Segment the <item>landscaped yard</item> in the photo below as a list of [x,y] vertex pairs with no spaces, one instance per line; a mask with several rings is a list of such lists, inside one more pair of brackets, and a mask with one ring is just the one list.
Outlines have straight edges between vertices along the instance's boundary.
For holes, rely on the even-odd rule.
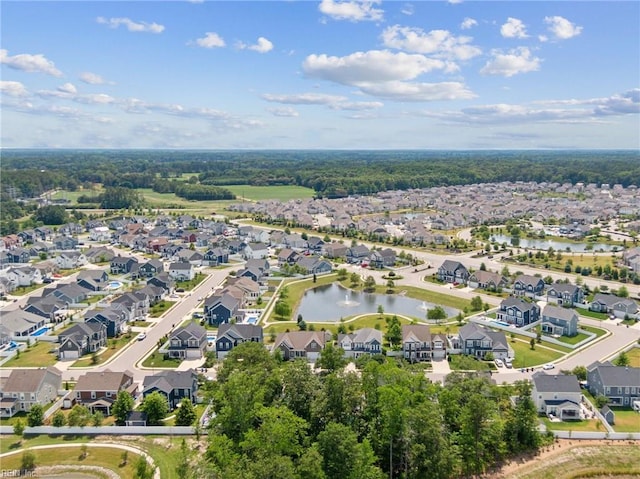
[[558,359],[565,354],[556,350],[548,349],[539,344],[536,343],[535,350],[531,350],[529,343],[517,340],[513,342],[508,342],[515,352],[515,358],[512,365],[516,368],[540,366],[546,363],[552,362]]
[[177,302],[174,301],[162,300],[150,307],[149,316],[155,318],[162,316],[162,315]]
[[92,355],[86,355],[74,362],[74,364],[70,367],[85,367],[102,364],[106,362],[132,341],[133,335],[126,333],[117,338],[109,338],[107,341],[107,347],[102,350],[97,356],[97,362],[93,363]]
[[608,319],[608,315],[604,313],[594,312],[596,311],[591,311],[587,309],[579,308],[575,308],[577,313],[582,316],[588,317],[600,320],[604,320]]
[[629,364],[631,367],[640,368],[640,347],[634,347],[627,351],[627,356],[629,360]]
[[630,408],[623,408],[611,407],[615,414],[615,423],[613,427],[616,432],[640,432],[640,412],[635,411]]
[[20,351],[19,356],[15,356],[4,364],[3,367],[7,368],[16,367],[45,367],[54,365],[58,361],[56,351],[58,343],[54,343],[42,341],[38,341],[37,343],[33,344],[26,350]]
[[561,336],[556,340],[569,344],[574,345],[590,337],[586,334],[582,333],[578,333],[577,335],[571,337],[567,336]]
[[207,278],[207,275],[200,273],[196,273],[194,279],[187,281],[176,281],[176,288],[182,288],[186,291],[192,290]]
[[596,419],[572,421],[552,422],[546,417],[540,418],[547,428],[547,429],[555,431],[579,431],[600,432],[604,432],[605,428],[600,421]]
[[156,351],[145,359],[142,364],[143,367],[152,368],[176,368],[180,365],[181,361],[180,359],[170,358],[165,359],[164,354],[160,353],[156,350]]

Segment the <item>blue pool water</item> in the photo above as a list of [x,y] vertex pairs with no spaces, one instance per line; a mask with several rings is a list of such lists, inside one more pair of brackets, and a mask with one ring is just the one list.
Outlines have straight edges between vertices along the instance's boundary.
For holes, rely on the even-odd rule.
[[257,324],[258,320],[258,317],[254,316],[252,317],[247,318],[246,323],[249,324]]
[[17,343],[13,341],[12,340],[9,344],[9,347],[6,349],[9,351],[11,351],[17,348]]
[[52,328],[50,326],[46,326],[39,329],[30,335],[36,337],[41,336],[48,333]]
[[509,323],[501,321],[495,321],[495,323],[506,327],[509,327],[510,325]]
[[115,281],[115,280],[109,282],[107,289],[111,290],[115,290],[123,286],[123,283],[119,281]]

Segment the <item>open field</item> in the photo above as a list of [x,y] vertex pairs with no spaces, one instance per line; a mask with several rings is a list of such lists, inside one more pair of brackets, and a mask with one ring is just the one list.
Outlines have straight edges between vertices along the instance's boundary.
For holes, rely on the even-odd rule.
[[609,478],[628,479],[640,476],[640,443],[636,442],[630,444],[618,442],[610,443],[603,441],[591,441],[587,442],[564,440],[541,452],[538,456],[511,463],[498,473],[491,476],[497,479],[570,479],[585,478],[600,479]]
[[229,190],[236,195],[239,199],[243,198],[256,201],[272,199],[283,201],[287,201],[293,199],[299,199],[312,198],[316,192],[312,189],[294,185],[280,186],[262,186],[240,185],[225,185],[221,187]]

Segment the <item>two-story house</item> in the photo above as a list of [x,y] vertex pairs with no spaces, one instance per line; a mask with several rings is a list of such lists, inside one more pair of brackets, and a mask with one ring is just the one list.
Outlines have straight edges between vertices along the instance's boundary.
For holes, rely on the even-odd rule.
[[205,328],[194,322],[191,322],[185,326],[180,327],[171,332],[169,336],[169,342],[168,353],[170,358],[189,359],[198,359],[204,357],[207,347],[207,334]]
[[499,309],[496,314],[498,320],[521,327],[538,321],[540,316],[540,308],[537,304],[526,301],[519,297],[508,297],[501,302]]
[[638,305],[634,300],[627,298],[623,298],[610,294],[597,293],[590,304],[589,309],[593,311],[609,314],[613,315],[618,318],[624,318],[627,316],[635,315],[638,311]]
[[561,419],[562,420],[579,420],[583,395],[578,381],[576,375],[551,375],[545,374],[542,370],[533,374],[532,379],[533,384],[531,396],[536,408],[538,414]]
[[344,351],[345,357],[350,358],[357,358],[363,355],[382,354],[382,332],[373,328],[363,328],[350,333],[338,335],[338,344]]
[[194,265],[188,262],[175,262],[170,264],[169,269],[169,276],[176,281],[189,281],[195,278],[195,270]]
[[131,273],[133,269],[138,267],[138,260],[134,257],[130,257],[116,256],[111,260],[110,265],[110,270],[111,274],[127,274]]
[[107,336],[107,329],[105,325],[99,322],[91,322],[89,323],[78,323],[72,326],[68,329],[58,334],[58,340],[60,344],[58,348],[58,356],[60,360],[77,359],[83,355],[99,351],[101,348],[106,346]]
[[89,262],[86,257],[83,253],[73,250],[71,251],[63,251],[58,254],[55,259],[57,266],[61,269],[75,269],[85,265]]
[[310,361],[314,361],[318,359],[327,342],[331,340],[331,333],[320,331],[293,331],[279,334],[273,346],[273,351],[280,349],[282,356],[285,360],[300,358],[304,358]]
[[367,246],[363,245],[357,245],[351,247],[347,249],[346,256],[348,262],[352,264],[360,264],[367,261],[370,254],[370,250]]
[[143,381],[143,397],[146,397],[156,391],[166,397],[170,410],[174,410],[184,398],[190,399],[192,403],[196,404],[197,398],[198,384],[197,375],[194,370],[183,371],[165,370],[145,377]]
[[542,322],[541,324],[542,332],[550,335],[569,336],[575,336],[578,332],[578,315],[574,310],[567,308],[555,306],[551,304],[547,304],[542,311]]
[[504,332],[500,331],[493,331],[487,328],[482,327],[475,323],[469,322],[459,329],[459,348],[463,354],[465,354],[480,358],[484,358],[490,352],[495,359],[513,358],[514,354],[508,343]]
[[584,299],[584,294],[582,288],[576,285],[565,283],[554,283],[547,288],[547,302],[559,305],[560,306],[572,307],[577,304],[582,303]]
[[432,342],[432,337],[429,325],[414,324],[416,325],[402,325],[402,344],[403,358],[410,362],[430,361],[433,357]]
[[117,397],[119,391],[128,391],[134,399],[138,394],[138,385],[133,379],[133,374],[128,371],[121,372],[107,370],[99,372],[89,371],[79,377],[74,389],[75,397],[76,402],[85,406],[93,413],[100,412],[107,416],[111,415],[111,408]]
[[490,291],[498,291],[507,286],[508,282],[504,276],[498,273],[484,270],[479,270],[469,274],[468,286],[472,288],[477,288]]
[[112,304],[108,308],[100,309],[92,309],[86,312],[83,316],[85,323],[98,323],[104,325],[106,332],[108,338],[113,338],[119,336],[125,329],[127,321],[131,319],[132,317],[131,313],[125,308]]
[[62,379],[62,373],[54,367],[47,368],[27,369],[12,369],[4,385],[0,394],[0,417],[11,417],[18,412],[28,412],[34,404],[38,404],[42,406],[46,406],[54,401],[57,397],[57,392],[61,389]]
[[533,299],[537,296],[543,295],[545,284],[542,278],[524,274],[519,276],[514,280],[513,287],[513,295],[518,296],[527,297]]
[[144,278],[151,278],[164,271],[164,263],[157,259],[152,259],[144,263],[140,264],[138,271],[139,277]]
[[387,267],[394,267],[396,260],[396,252],[389,248],[384,248],[386,249],[372,251],[369,257],[369,263],[372,267],[381,269]]
[[250,324],[232,324],[226,323],[219,326],[218,333],[215,343],[217,358],[222,359],[235,347],[244,342],[254,342],[263,343],[263,328],[259,326]]
[[240,299],[228,293],[224,293],[219,295],[213,295],[206,298],[204,304],[204,314],[205,318],[210,325],[215,326],[231,322],[231,319],[238,317],[238,311],[241,305]]
[[467,268],[460,262],[452,260],[445,260],[438,269],[436,275],[439,280],[449,283],[467,284],[470,274]]
[[609,404],[613,406],[623,406],[632,407],[635,401],[640,401],[640,368],[636,368],[623,366],[615,366],[609,362],[602,363],[597,361],[587,367],[587,382],[590,393],[595,397],[601,395],[609,398]]

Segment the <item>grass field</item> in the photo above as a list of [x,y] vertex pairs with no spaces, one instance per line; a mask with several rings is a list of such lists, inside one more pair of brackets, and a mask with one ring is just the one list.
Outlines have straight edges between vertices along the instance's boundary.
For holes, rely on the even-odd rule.
[[640,432],[640,413],[629,408],[621,408],[611,407],[615,414],[615,423],[613,427],[616,432]]
[[176,368],[180,365],[181,361],[180,359],[172,358],[165,359],[163,354],[155,350],[154,353],[149,356],[143,361],[142,366],[149,368]]
[[312,198],[316,192],[312,189],[293,185],[279,186],[262,186],[240,185],[226,185],[222,187],[227,189],[236,195],[238,199],[244,198],[250,200],[258,201],[271,199],[283,201],[287,201],[293,199],[299,199]]
[[3,367],[7,368],[18,367],[45,367],[54,365],[57,361],[56,353],[51,351],[57,349],[57,343],[53,343],[40,341],[25,350],[20,351],[19,357],[15,356],[4,364]]
[[604,426],[596,419],[574,421],[552,422],[547,417],[540,418],[547,428],[548,430],[557,431],[573,431],[604,432],[605,430]]
[[627,357],[629,358],[629,362],[631,367],[640,368],[640,347],[635,347],[627,351]]
[[86,367],[103,364],[119,352],[127,345],[129,344],[133,337],[133,335],[125,334],[114,340],[113,338],[107,339],[107,346],[97,357],[97,363],[93,364],[91,355],[86,355],[75,362],[71,367]]
[[578,443],[569,449],[554,455],[537,459],[534,463],[530,463],[523,467],[517,472],[506,474],[499,476],[508,479],[566,479],[589,478],[595,479],[619,477],[621,479],[626,479],[640,475],[640,446],[618,443],[610,445],[603,442],[596,445],[590,444],[582,445]]
[[581,308],[576,308],[576,311],[579,315],[587,317],[594,318],[592,319],[604,320],[608,319],[608,315],[604,313],[601,313]]
[[539,366],[556,360],[563,356],[563,353],[559,351],[544,348],[539,344],[535,344],[535,350],[531,350],[528,342],[516,341],[514,342],[508,342],[515,352],[515,358],[513,361],[514,368],[530,367],[535,366]]

